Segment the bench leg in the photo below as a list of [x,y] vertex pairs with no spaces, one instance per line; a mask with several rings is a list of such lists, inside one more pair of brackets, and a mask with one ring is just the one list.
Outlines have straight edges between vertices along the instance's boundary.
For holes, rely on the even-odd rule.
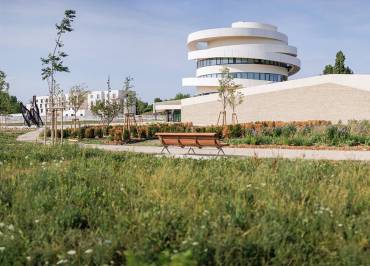
[[195,154],[196,154],[193,148],[191,147],[190,147],[187,153],[189,156],[190,152],[191,150],[195,156]]
[[221,146],[220,148],[219,146],[217,156],[221,154],[219,153],[222,152],[222,153],[225,157],[225,154]]
[[163,149],[161,150],[161,154],[163,154],[164,150],[167,150],[168,154],[170,154],[170,151],[169,151],[167,146],[163,146]]

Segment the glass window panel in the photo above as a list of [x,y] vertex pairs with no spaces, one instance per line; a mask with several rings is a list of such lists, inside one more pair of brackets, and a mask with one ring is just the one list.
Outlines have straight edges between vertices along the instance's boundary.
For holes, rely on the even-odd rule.
[[243,64],[247,64],[248,63],[248,59],[246,58],[241,58],[241,63]]
[[222,64],[228,64],[228,59],[227,58],[223,58],[222,60]]
[[236,64],[241,64],[242,63],[241,58],[236,58]]
[[248,79],[254,79],[253,73],[251,72],[247,73],[248,75]]
[[217,58],[216,60],[216,64],[219,65],[221,64],[221,58]]
[[260,73],[260,80],[266,80],[266,77],[264,73]]

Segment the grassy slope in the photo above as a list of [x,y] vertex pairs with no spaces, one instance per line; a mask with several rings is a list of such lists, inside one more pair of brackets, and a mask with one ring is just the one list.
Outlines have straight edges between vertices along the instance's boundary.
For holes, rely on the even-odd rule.
[[[130,264],[155,262],[160,263],[179,260],[183,262],[195,260],[200,264],[236,265],[285,264],[295,265],[310,264],[364,265],[369,262],[370,252],[370,164],[357,162],[302,161],[246,159],[200,160],[159,158],[149,155],[122,153],[108,153],[96,150],[80,149],[74,146],[53,149],[33,144],[15,143],[14,136],[0,134],[0,265],[22,264],[47,261],[52,264],[63,261],[68,264],[84,264],[123,263],[128,257]],[[76,255],[67,255],[70,250],[76,251]],[[171,255],[181,253],[180,259]]]

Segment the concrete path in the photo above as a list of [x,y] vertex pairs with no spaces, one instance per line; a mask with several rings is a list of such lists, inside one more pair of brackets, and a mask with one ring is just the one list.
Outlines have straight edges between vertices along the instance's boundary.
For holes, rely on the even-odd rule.
[[[351,151],[329,150],[286,149],[274,148],[229,148],[225,147],[224,151],[227,156],[256,157],[261,158],[275,158],[298,159],[327,160],[345,160],[370,161],[370,151]],[[154,146],[117,145],[89,144],[84,144],[80,143],[79,146],[89,148],[95,148],[110,151],[122,151],[161,155],[162,147]],[[178,147],[169,147],[171,154],[164,154],[160,156],[166,156],[178,158],[211,159],[209,158],[222,158],[222,156],[217,156],[217,149],[213,148],[194,149],[197,155],[187,155],[188,148],[183,149]],[[17,141],[40,142],[44,140],[38,137],[42,129],[38,129],[19,136],[18,135]]]
[[39,129],[20,135],[17,137],[17,141],[30,142],[34,142],[43,141],[39,136],[39,135],[43,130],[44,129],[40,128]]
[[[224,148],[224,151],[227,156],[239,156],[248,157],[271,158],[303,159],[308,159],[319,160],[323,159],[328,160],[347,160],[370,161],[370,151],[350,151],[328,150],[285,149],[257,148]],[[112,151],[123,151],[153,154],[160,154],[162,147],[151,146],[115,145],[87,144],[79,144],[84,147],[94,148]],[[211,148],[194,149],[197,155],[187,155],[187,148],[182,149],[175,147],[170,147],[169,149],[172,154],[166,155],[181,158],[193,158],[197,159],[210,158],[215,158],[217,154],[217,149]]]

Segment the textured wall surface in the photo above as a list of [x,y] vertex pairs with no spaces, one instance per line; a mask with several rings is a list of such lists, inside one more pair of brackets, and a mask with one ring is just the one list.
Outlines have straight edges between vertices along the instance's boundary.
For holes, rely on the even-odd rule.
[[[361,90],[336,84],[328,83],[314,86],[310,86],[279,91],[250,95],[244,97],[244,101],[241,105],[237,107],[237,114],[239,122],[258,121],[293,121],[316,120],[329,120],[335,122],[339,120],[345,121],[353,119],[360,120],[365,119],[370,120],[370,91]],[[192,122],[196,125],[205,125],[216,124],[218,115],[221,109],[220,101],[213,100],[208,102],[198,103],[191,105],[186,105],[182,107],[182,122]],[[227,109],[227,120],[229,124],[231,120],[231,110]]]

